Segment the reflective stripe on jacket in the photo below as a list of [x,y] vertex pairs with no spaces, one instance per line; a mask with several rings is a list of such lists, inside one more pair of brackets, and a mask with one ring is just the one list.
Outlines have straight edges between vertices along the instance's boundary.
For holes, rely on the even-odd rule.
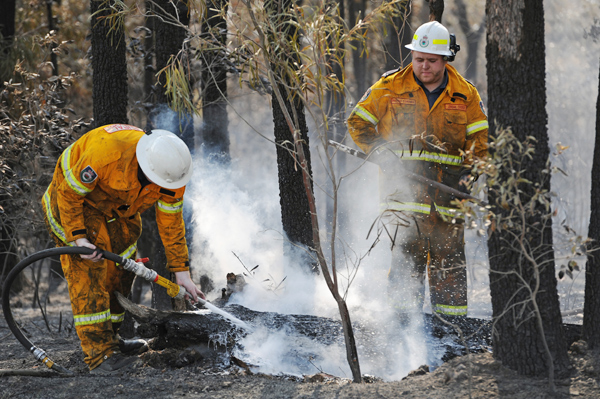
[[[406,169],[454,188],[458,187],[460,176],[472,162],[473,157],[484,157],[487,153],[488,123],[480,97],[475,87],[467,81],[450,65],[446,65],[448,76],[448,84],[430,110],[425,91],[416,82],[413,73],[412,64],[396,72],[384,74],[382,78],[370,88],[356,106],[348,120],[349,132],[356,144],[367,153],[381,144],[388,143],[396,153]],[[417,184],[412,184],[399,194],[395,187],[394,200],[403,202],[422,205],[421,211],[433,202],[440,208],[448,207],[453,199],[449,194]],[[393,180],[384,176],[382,186],[393,186]],[[383,187],[382,197],[390,194],[390,190]]]
[[[152,183],[143,187],[138,179],[138,164],[136,156],[136,145],[144,133],[140,128],[127,125],[107,125],[88,132],[64,151],[58,161],[52,181],[42,201],[52,231],[66,244],[71,243],[79,238],[89,238],[84,217],[84,206],[92,208],[105,216],[108,224],[118,218],[132,218],[137,214],[143,212],[152,206],[156,206],[156,219],[161,238],[165,248],[169,271],[173,272],[189,270],[188,250],[185,238],[185,228],[182,215],[185,187],[174,190],[169,190]],[[135,252],[135,243],[126,243],[131,246],[124,252]]]

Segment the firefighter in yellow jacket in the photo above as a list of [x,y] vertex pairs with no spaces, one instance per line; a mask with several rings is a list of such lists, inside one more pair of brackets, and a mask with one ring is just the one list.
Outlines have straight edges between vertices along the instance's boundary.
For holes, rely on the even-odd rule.
[[[392,244],[392,264],[388,278],[393,306],[401,312],[422,305],[425,271],[428,271],[432,309],[441,314],[463,316],[467,314],[467,281],[464,248],[464,228],[452,205],[453,197],[446,192],[404,179],[403,170],[412,172],[457,189],[464,189],[469,177],[470,166],[474,157],[484,157],[487,153],[488,124],[483,104],[475,87],[461,76],[448,62],[453,60],[459,47],[444,26],[435,21],[419,26],[408,48],[412,50],[412,63],[404,68],[387,72],[365,94],[354,109],[348,120],[349,131],[356,144],[382,166],[380,185],[382,211],[401,215],[399,220],[409,221],[409,227],[398,226],[398,232],[403,236]],[[415,292],[403,293],[409,285],[414,285]]]
[[[137,127],[113,123],[88,132],[66,149],[58,160],[52,180],[42,200],[47,226],[58,246],[73,245],[107,250],[127,258],[136,256],[137,241],[141,233],[141,213],[152,206],[156,207],[156,221],[165,248],[169,271],[175,273],[177,283],[193,296],[193,300],[205,296],[190,279],[188,252],[182,215],[184,190],[192,174],[192,161],[190,151],[182,140],[166,130],[154,130],[147,134]],[[129,294],[134,274],[123,270],[94,251],[92,255],[61,255],[61,263],[68,285],[75,325],[88,366],[95,373],[111,373],[139,362],[138,357],[125,357],[122,352],[139,347],[141,343],[120,341],[116,333],[124,315],[124,310],[117,301],[113,291],[118,291],[125,296]]]

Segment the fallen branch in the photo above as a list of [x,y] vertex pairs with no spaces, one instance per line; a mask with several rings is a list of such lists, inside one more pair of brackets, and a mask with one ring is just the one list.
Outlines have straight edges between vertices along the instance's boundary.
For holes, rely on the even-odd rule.
[[17,369],[13,370],[9,369],[0,369],[0,377],[9,376],[22,376],[45,377],[70,377],[71,375],[54,372],[49,370],[35,369]]

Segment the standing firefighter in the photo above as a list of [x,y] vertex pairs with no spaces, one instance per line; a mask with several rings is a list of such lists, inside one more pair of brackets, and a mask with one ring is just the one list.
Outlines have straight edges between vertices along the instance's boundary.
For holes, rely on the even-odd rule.
[[[156,220],[165,248],[169,271],[175,273],[177,283],[185,288],[195,299],[205,296],[190,279],[188,254],[182,212],[185,187],[192,174],[192,159],[188,148],[176,135],[164,130],[154,130],[147,134],[139,128],[127,125],[113,124],[94,129],[83,136],[66,149],[58,160],[52,181],[42,199],[47,227],[58,246],[73,245],[106,250],[130,259],[136,255],[137,241],[141,233],[141,213],[152,206],[156,206]],[[139,357],[122,355],[139,348],[145,343],[134,340],[120,340],[116,334],[124,316],[124,310],[115,298],[114,290],[128,296],[135,275],[122,269],[95,252],[90,255],[61,255],[62,267],[67,281],[76,328],[87,363],[92,373],[109,373],[139,363]]]
[[[349,131],[356,144],[382,166],[380,188],[382,211],[402,213],[401,219],[408,221],[409,227],[398,226],[401,237],[392,242],[392,264],[389,275],[389,292],[395,309],[403,314],[417,306],[422,311],[424,287],[424,276],[427,266],[432,309],[440,314],[463,316],[467,315],[467,278],[465,264],[463,222],[456,218],[456,209],[452,207],[453,196],[438,189],[402,179],[409,171],[454,188],[465,190],[473,157],[484,157],[487,153],[488,124],[482,101],[475,87],[461,76],[447,61],[453,61],[459,47],[443,25],[434,21],[420,26],[407,48],[411,49],[413,62],[405,68],[389,71],[365,93],[348,119]],[[414,290],[408,293],[406,287],[413,285]]]

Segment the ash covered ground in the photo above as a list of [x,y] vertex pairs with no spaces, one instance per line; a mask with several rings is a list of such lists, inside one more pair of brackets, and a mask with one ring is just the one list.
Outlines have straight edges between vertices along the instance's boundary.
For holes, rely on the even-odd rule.
[[[572,374],[569,378],[557,381],[555,395],[551,396],[546,379],[522,377],[503,367],[484,347],[479,353],[454,357],[433,367],[416,367],[400,380],[387,382],[372,376],[367,376],[364,384],[355,384],[343,376],[322,372],[315,367],[303,374],[266,373],[226,351],[213,351],[219,345],[182,348],[153,349],[141,355],[143,366],[129,372],[113,376],[96,376],[89,374],[79,347],[79,342],[66,317],[59,312],[49,312],[45,321],[39,310],[22,301],[16,304],[14,312],[30,340],[47,351],[54,361],[74,372],[73,377],[62,377],[46,369],[17,341],[7,326],[4,318],[0,319],[0,337],[2,348],[0,352],[1,398],[95,398],[116,397],[134,399],[173,397],[214,398],[394,398],[398,397],[431,398],[471,397],[476,398],[519,398],[574,397],[593,398],[600,397],[600,353],[588,351],[585,343],[578,341],[571,346],[570,355],[573,367]],[[293,316],[256,312],[234,306],[227,309],[231,312],[265,324],[271,329],[279,330],[293,318],[297,326],[305,326],[307,330],[289,338],[287,350],[291,352],[300,335],[307,340],[329,340],[330,344],[337,339],[337,334],[330,334],[312,327],[322,324],[323,319],[312,316]],[[69,304],[57,295],[52,304],[54,309],[62,309]],[[434,326],[430,331],[454,342],[455,338],[438,330],[439,326]],[[386,353],[381,352],[379,361],[385,365]],[[330,331],[337,324],[330,321]],[[243,351],[238,349],[235,355],[240,356]],[[357,330],[359,338],[362,331],[359,326]],[[288,333],[296,327],[287,327]]]

